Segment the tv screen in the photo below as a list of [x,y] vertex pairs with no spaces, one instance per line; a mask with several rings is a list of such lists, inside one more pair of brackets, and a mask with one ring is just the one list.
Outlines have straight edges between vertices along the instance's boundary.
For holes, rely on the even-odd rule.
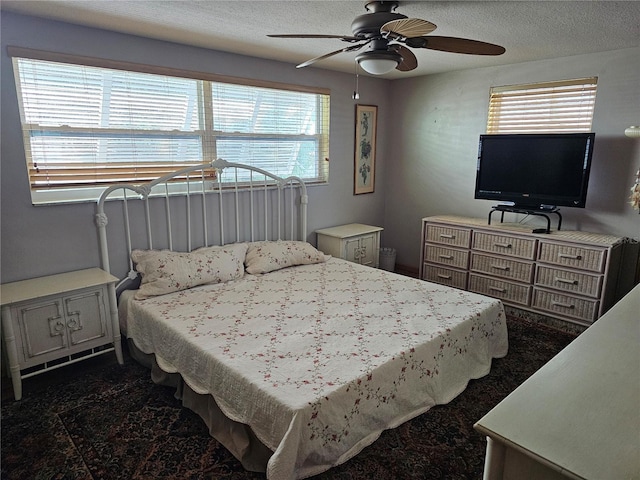
[[494,200],[522,208],[533,209],[548,208],[558,206],[585,208],[588,183],[595,133],[579,133],[563,134],[489,134],[480,136],[478,154],[475,198]]

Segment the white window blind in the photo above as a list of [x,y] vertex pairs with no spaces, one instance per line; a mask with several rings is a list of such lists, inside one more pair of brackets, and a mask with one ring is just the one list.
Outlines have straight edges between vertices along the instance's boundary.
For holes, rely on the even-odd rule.
[[322,133],[324,129],[322,112],[328,111],[328,96],[321,100],[320,109],[317,95],[308,93],[294,93],[271,89],[229,84],[211,83],[211,98],[213,118],[213,129],[216,133],[215,138],[215,149],[219,157],[227,159],[246,159],[244,163],[249,163],[281,176],[295,175],[312,180],[325,180],[325,173],[322,168],[329,162],[323,161],[327,156],[322,152],[328,152],[328,136]]
[[591,131],[597,84],[597,77],[553,82],[495,87],[491,87],[487,130],[488,134],[507,133],[540,133],[587,132]]
[[33,203],[95,199],[104,186],[120,182],[140,183],[186,166],[223,158],[228,161],[255,165],[283,176],[296,175],[310,182],[322,182],[328,179],[329,94],[218,82],[210,80],[83,65],[17,57],[14,63],[23,130],[27,166]]

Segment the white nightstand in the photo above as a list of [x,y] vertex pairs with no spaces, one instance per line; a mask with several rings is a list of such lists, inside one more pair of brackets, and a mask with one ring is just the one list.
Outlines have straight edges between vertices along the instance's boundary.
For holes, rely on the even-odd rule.
[[345,225],[322,229],[316,231],[318,249],[324,253],[350,261],[377,268],[379,263],[380,233],[384,228],[361,224],[348,224]]
[[122,353],[115,290],[117,278],[98,268],[88,269],[4,284],[0,286],[0,299],[2,307],[2,327],[15,398],[20,401],[22,394],[22,379],[26,378],[95,356],[114,351],[120,364],[124,363]]

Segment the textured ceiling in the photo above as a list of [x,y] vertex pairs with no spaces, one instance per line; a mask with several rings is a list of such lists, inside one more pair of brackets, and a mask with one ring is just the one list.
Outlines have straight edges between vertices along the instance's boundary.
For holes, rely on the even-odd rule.
[[[288,62],[294,65],[347,46],[338,39],[282,39],[265,37],[271,33],[312,33],[350,35],[352,18],[365,13],[365,1],[237,1],[91,0],[69,0],[25,1],[1,0],[2,11],[10,11],[201,47]],[[418,60],[418,68],[410,72],[393,72],[385,78],[397,78],[479,67],[517,63],[640,46],[640,2],[636,1],[401,1],[396,12],[435,23],[438,27],[434,35],[462,37],[498,44],[506,47],[506,54],[496,57],[473,56],[418,49],[413,50]],[[314,67],[353,73],[356,51],[337,55],[317,63]]]

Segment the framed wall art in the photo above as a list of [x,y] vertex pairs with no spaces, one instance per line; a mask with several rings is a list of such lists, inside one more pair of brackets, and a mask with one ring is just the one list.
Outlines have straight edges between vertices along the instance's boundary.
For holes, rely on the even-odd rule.
[[354,195],[374,192],[375,178],[376,143],[377,121],[377,106],[369,105],[356,105],[355,118],[355,145],[354,168]]

